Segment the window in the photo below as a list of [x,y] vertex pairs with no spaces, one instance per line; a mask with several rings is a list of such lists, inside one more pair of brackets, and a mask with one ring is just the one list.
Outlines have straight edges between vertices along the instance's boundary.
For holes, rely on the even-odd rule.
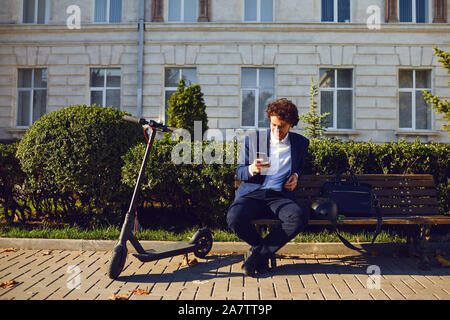
[[274,82],[275,84],[274,75],[274,68],[242,68],[241,73],[241,86],[242,106],[241,123],[242,127],[269,127],[269,121],[265,113],[265,109],[270,102],[274,100]]
[[431,108],[425,101],[422,92],[425,89],[431,91],[431,70],[399,70],[399,127],[403,129],[422,130],[431,130]]
[[429,0],[399,0],[399,22],[425,23],[429,22],[430,7],[429,9]]
[[48,24],[49,8],[49,0],[23,0],[23,12],[22,21],[23,23],[44,24]]
[[273,16],[274,7],[273,0],[245,0],[244,11],[244,22],[273,22],[274,19]]
[[166,111],[168,107],[168,102],[173,93],[177,91],[178,87],[178,83],[180,79],[184,80],[186,86],[190,86],[197,83],[197,73],[195,68],[165,68],[165,110],[164,115],[165,119],[164,123],[167,123],[167,115]]
[[169,11],[168,22],[196,22],[198,18],[197,8],[198,6],[198,0],[169,0]]
[[16,123],[18,127],[28,127],[46,113],[47,97],[47,69],[18,69],[18,102],[17,121]]
[[112,106],[118,109],[120,108],[120,96],[121,74],[120,69],[91,69],[90,78],[91,104],[96,104],[102,106]]
[[322,22],[350,22],[350,0],[322,0]]
[[116,23],[120,23],[122,18],[122,0],[95,0],[94,17],[94,22],[103,22]]
[[320,77],[319,81],[320,93],[320,107],[321,113],[325,113],[329,112],[330,114],[326,119],[326,127],[333,129],[351,129],[352,125],[353,103],[353,76],[352,69],[320,69]]

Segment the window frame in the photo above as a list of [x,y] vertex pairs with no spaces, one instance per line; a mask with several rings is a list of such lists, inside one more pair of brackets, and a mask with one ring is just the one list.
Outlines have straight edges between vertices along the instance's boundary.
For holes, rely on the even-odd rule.
[[[355,126],[354,118],[355,112],[355,75],[354,68],[346,67],[342,67],[338,68],[334,67],[320,67],[319,70],[318,82],[317,86],[319,90],[318,96],[319,106],[319,113],[322,114],[322,107],[321,92],[324,91],[333,92],[333,127],[327,127],[326,126],[327,130],[338,131],[354,130]],[[337,92],[343,90],[348,91],[352,91],[351,97],[352,95],[351,113],[350,118],[351,128],[338,128],[337,125],[337,110]],[[325,69],[334,70],[334,79],[335,87],[320,87],[320,71]],[[338,79],[337,75],[339,70],[351,70],[352,74],[352,88],[344,87],[338,87]]]
[[333,21],[325,21],[323,20],[322,11],[322,7],[323,1],[321,0],[320,3],[321,9],[320,7],[321,17],[321,23],[351,23],[353,19],[352,18],[352,9],[353,5],[352,4],[352,0],[349,0],[349,5],[350,3],[349,10],[349,21],[347,22],[339,22],[338,19],[339,8],[338,7],[339,1],[337,0],[333,0]]
[[242,11],[242,15],[243,19],[242,19],[244,23],[274,23],[275,21],[275,10],[276,0],[272,0],[272,21],[261,21],[261,1],[263,0],[256,0],[256,20],[254,21],[246,20],[245,17],[245,2],[246,0],[243,1]]
[[[101,107],[105,107],[107,106],[106,101],[106,91],[109,90],[119,90],[120,94],[119,95],[120,102],[118,107],[117,105],[117,110],[121,110],[122,99],[121,98],[122,92],[121,88],[122,84],[122,72],[121,68],[112,68],[96,67],[93,67],[89,68],[89,89],[90,105],[94,104],[93,103],[92,100],[92,91],[101,91],[102,93],[102,102]],[[120,72],[120,86],[118,87],[108,87],[107,84],[107,77],[106,70],[119,70]],[[104,80],[103,87],[93,87],[91,84],[91,80],[92,70],[97,70],[95,69],[103,70],[104,72]]]
[[110,22],[111,8],[110,4],[111,0],[107,0],[106,11],[105,17],[106,15],[106,21],[96,21],[95,13],[96,5],[97,0],[94,0],[94,4],[92,7],[92,11],[93,23],[98,24],[103,24],[118,23],[122,23],[123,19],[123,13],[124,1],[122,0],[121,7],[121,17],[120,22]]
[[38,23],[38,5],[39,1],[38,0],[34,0],[35,6],[34,11],[34,17],[33,22],[24,22],[24,16],[25,0],[21,0],[21,24],[34,25],[40,25],[47,24],[49,23],[50,9],[50,0],[45,0],[45,12],[44,23]]
[[[48,100],[48,68],[44,67],[43,68],[39,67],[40,68],[17,68],[17,78],[16,87],[17,91],[16,114],[16,128],[21,129],[27,129],[34,123],[33,118],[34,105],[33,100],[35,90],[43,91],[44,89],[46,92],[46,103]],[[28,125],[18,125],[19,100],[19,92],[30,92],[29,106]],[[35,72],[38,69],[47,70],[47,87],[43,88],[34,86]],[[30,87],[19,87],[19,74],[20,70],[32,70],[31,85]],[[47,103],[46,108],[47,108]]]
[[[430,127],[426,129],[417,129],[416,106],[416,95],[418,91],[422,96],[422,90],[427,90],[433,93],[432,84],[433,75],[432,73],[432,69],[426,69],[428,68],[421,69],[403,68],[399,68],[397,73],[398,81],[398,101],[397,99],[398,129],[401,131],[433,131],[434,116],[430,105]],[[411,119],[412,127],[407,128],[405,127],[400,127],[400,92],[407,92],[411,94]],[[416,71],[428,71],[430,79],[430,88],[416,88]],[[409,71],[413,71],[413,88],[400,88],[400,71]]]
[[181,3],[180,8],[180,20],[169,20],[170,18],[170,1],[172,0],[168,0],[167,3],[167,22],[172,23],[194,23],[198,21],[199,15],[199,6],[198,1],[200,0],[196,0],[197,5],[195,7],[196,12],[195,13],[194,21],[185,21],[185,9],[184,11],[185,5],[185,0],[180,0]]
[[[267,87],[260,87],[260,69],[269,69],[273,70],[274,80],[274,84],[273,88],[273,93],[274,101],[276,98],[276,78],[275,80],[276,74],[274,67],[245,67],[241,67],[241,75],[240,98],[240,127],[244,129],[249,129],[270,128],[268,127],[260,127],[258,119],[259,119],[259,107],[260,93],[260,89],[269,88]],[[243,96],[243,91],[251,91],[255,92],[255,111],[254,126],[244,126],[242,122],[244,117],[242,116],[243,110],[243,106],[242,102]],[[256,87],[244,87],[242,84],[242,69],[256,69]]]
[[410,22],[405,22],[400,20],[400,14],[401,10],[400,5],[400,0],[396,0],[397,2],[398,14],[397,12],[398,18],[398,23],[407,24],[418,24],[416,23],[423,24],[428,24],[432,23],[433,16],[432,11],[433,9],[432,0],[425,0],[427,1],[427,5],[428,13],[426,16],[426,22],[416,22],[417,20],[417,15],[416,0],[411,0],[412,2],[412,21]]

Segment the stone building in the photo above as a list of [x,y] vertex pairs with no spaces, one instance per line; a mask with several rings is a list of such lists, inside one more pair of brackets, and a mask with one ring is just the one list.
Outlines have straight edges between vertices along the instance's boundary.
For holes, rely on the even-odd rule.
[[[320,86],[319,103],[322,112],[330,112],[327,135],[360,141],[386,142],[406,138],[449,143],[448,133],[441,131],[442,117],[426,106],[420,90],[427,89],[444,98],[450,97],[449,76],[433,54],[433,46],[449,51],[450,35],[448,0],[126,0],[2,0],[0,11],[0,141],[20,138],[28,127],[42,115],[72,104],[91,104],[112,105],[135,116],[164,120],[166,102],[180,77],[201,86],[205,99],[210,128],[224,130],[268,126],[263,113],[268,101],[278,98],[290,98],[303,113],[308,110],[311,79]],[[294,129],[301,132],[301,123]]]

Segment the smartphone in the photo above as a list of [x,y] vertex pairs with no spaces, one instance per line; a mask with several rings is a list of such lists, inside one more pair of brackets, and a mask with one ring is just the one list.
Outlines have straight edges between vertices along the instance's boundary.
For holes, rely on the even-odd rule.
[[259,152],[257,158],[262,159],[262,160],[261,164],[264,165],[268,165],[270,164],[269,159],[269,158],[265,152]]

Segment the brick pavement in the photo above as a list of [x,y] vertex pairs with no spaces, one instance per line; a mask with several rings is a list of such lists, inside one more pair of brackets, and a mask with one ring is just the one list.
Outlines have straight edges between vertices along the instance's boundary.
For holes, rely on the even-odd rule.
[[[15,280],[18,285],[8,288],[0,288],[0,300],[54,300],[106,300],[115,295],[125,295],[127,299],[138,300],[146,299],[167,300],[345,300],[405,300],[414,299],[437,300],[450,300],[450,268],[443,268],[432,258],[432,270],[424,271],[417,269],[417,260],[409,257],[399,257],[387,256],[367,257],[359,255],[280,255],[277,268],[270,274],[253,277],[244,277],[240,271],[244,256],[235,253],[223,254],[212,254],[205,260],[199,259],[199,264],[191,267],[183,265],[183,255],[147,263],[143,263],[129,254],[124,270],[116,281],[109,279],[106,274],[110,251],[29,250],[19,249],[17,251],[0,253],[0,283]],[[366,270],[370,266],[378,266],[380,273],[379,278]],[[139,295],[136,289],[146,290],[149,294]]]

